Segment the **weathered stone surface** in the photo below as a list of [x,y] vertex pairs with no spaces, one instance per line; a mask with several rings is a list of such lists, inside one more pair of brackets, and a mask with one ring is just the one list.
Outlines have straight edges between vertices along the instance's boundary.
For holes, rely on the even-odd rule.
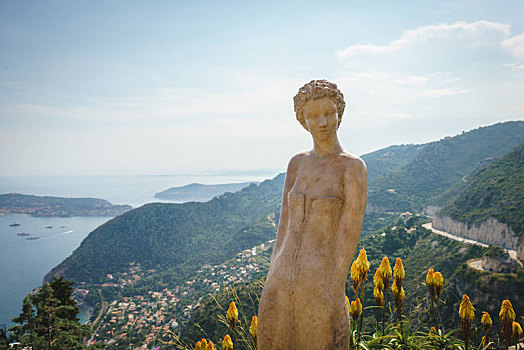
[[515,260],[511,258],[508,252],[501,250],[500,254],[494,256],[484,255],[482,261],[482,268],[489,271],[506,273],[515,272],[520,265]]
[[297,154],[289,161],[284,188],[281,212],[276,242],[267,279],[259,304],[258,349],[349,349],[349,318],[345,294],[345,284],[351,260],[356,250],[360,236],[367,195],[367,174],[365,164],[360,158],[344,151],[338,142],[337,131],[345,105],[342,95],[335,85],[324,81],[313,81],[301,88],[295,99],[295,110],[299,121],[312,135],[314,146],[312,150]]
[[509,249],[516,250],[518,258],[524,261],[524,249],[522,239],[515,235],[515,233],[505,224],[493,218],[489,218],[484,222],[480,224],[469,225],[466,223],[456,221],[449,217],[443,216],[434,216],[432,226],[436,229],[451,233],[459,236],[475,240],[483,243],[497,245]]

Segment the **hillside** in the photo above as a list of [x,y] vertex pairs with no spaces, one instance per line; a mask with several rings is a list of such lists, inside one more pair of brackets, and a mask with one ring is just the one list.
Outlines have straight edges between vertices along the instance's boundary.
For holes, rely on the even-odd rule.
[[225,184],[207,185],[194,183],[179,187],[173,187],[155,194],[155,198],[159,199],[183,202],[190,201],[197,201],[201,202],[210,200],[214,197],[222,194],[226,192],[234,192],[238,191],[252,183],[257,183],[255,182],[245,182],[243,183],[235,183]]
[[[419,216],[398,222],[385,230],[385,235],[371,235],[362,239],[358,249],[365,247],[371,267],[366,286],[366,305],[374,305],[372,277],[383,256],[387,256],[393,267],[396,258],[400,257],[403,261],[406,273],[404,285],[406,296],[404,303],[404,314],[409,316],[414,328],[429,321],[426,302],[427,288],[424,283],[429,267],[441,272],[445,279],[440,313],[444,327],[448,331],[460,324],[457,313],[462,294],[468,294],[478,311],[488,311],[493,315],[498,313],[498,308],[503,299],[511,299],[515,310],[524,310],[524,300],[518,296],[524,285],[524,267],[516,272],[504,274],[477,271],[467,267],[467,262],[472,259],[480,258],[488,249],[469,245],[434,234],[419,225],[426,220]],[[205,336],[215,341],[221,339],[227,331],[227,327],[218,320],[218,316],[224,314],[230,302],[236,299],[242,321],[245,325],[244,317],[248,322],[256,312],[264,278],[256,281],[226,289],[202,301],[198,307],[191,313],[191,320],[180,329],[179,334],[185,341],[200,339]],[[375,313],[368,309],[365,322],[369,327],[368,331],[373,331]],[[354,300],[351,282],[348,276],[346,292],[350,299]],[[392,303],[391,293],[387,299]]]
[[275,237],[276,230],[271,221],[277,212],[285,176],[281,174],[258,185],[252,184],[237,193],[228,193],[205,203],[193,202],[181,204],[172,204],[152,203],[133,210],[111,220],[93,231],[72,254],[45,277],[46,282],[52,275],[63,276],[78,282],[83,281],[97,283],[103,282],[107,274],[124,271],[131,262],[138,263],[145,268],[153,268],[159,270],[176,269],[179,278],[185,273],[191,273],[204,262],[211,263],[221,262],[233,256],[239,250],[245,249]]
[[395,145],[372,152],[373,153],[366,154],[361,157],[366,162],[368,173],[368,182],[380,177],[392,171],[400,168],[410,163],[420,152],[426,145],[426,144],[417,145],[409,144],[407,145]]
[[428,143],[407,165],[369,182],[368,207],[378,211],[421,211],[430,201],[434,197],[443,193],[456,183],[460,181],[488,158],[496,158],[505,154],[524,141],[524,121],[516,121],[496,124],[491,126],[483,127],[452,137],[447,137],[437,142]]
[[491,217],[507,225],[519,236],[524,236],[524,143],[521,143],[517,148],[495,161],[473,176],[469,184],[449,205],[442,209],[439,215],[448,216],[457,221],[473,224],[485,221]]
[[47,196],[37,196],[12,193],[10,194],[4,194],[0,195],[0,214],[26,214],[34,216],[59,216],[63,217],[76,216],[116,216],[133,208],[128,205],[114,205],[107,201],[102,199],[92,198],[67,198]]

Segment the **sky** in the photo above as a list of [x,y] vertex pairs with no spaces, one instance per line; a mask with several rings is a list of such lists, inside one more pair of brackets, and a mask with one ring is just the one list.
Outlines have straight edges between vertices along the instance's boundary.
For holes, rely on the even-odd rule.
[[395,144],[425,143],[498,122],[524,120],[524,2],[507,0],[485,1],[259,1],[144,1],[124,0],[56,1],[0,0],[0,175],[118,175],[189,174],[235,171],[284,171],[291,155],[313,147],[310,135],[295,119],[292,99],[300,87],[312,79],[327,79],[338,84],[348,103],[338,132],[344,149],[359,156]]

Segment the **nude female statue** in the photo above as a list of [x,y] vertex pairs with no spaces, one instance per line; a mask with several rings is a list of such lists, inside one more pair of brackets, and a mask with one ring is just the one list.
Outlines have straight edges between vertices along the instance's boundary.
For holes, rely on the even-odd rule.
[[349,317],[345,294],[345,285],[350,265],[359,241],[367,197],[367,171],[364,162],[358,157],[344,151],[337,138],[337,131],[345,106],[342,94],[334,84],[324,80],[314,80],[302,87],[294,98],[296,117],[303,127],[311,133],[314,145],[312,150],[296,154],[289,162],[283,192],[281,212],[276,241],[267,279],[260,300],[258,330],[258,349],[349,349]]

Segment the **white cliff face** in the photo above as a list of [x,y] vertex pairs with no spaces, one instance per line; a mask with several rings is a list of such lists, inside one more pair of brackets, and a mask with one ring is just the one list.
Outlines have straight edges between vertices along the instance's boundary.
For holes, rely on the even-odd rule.
[[524,254],[523,239],[516,236],[514,232],[504,223],[500,222],[494,218],[488,218],[484,223],[469,225],[466,223],[456,221],[449,217],[434,216],[432,225],[436,229],[451,233],[459,236],[475,240],[483,243],[496,245],[505,248],[515,250],[517,251],[517,255],[520,260],[524,260]]

